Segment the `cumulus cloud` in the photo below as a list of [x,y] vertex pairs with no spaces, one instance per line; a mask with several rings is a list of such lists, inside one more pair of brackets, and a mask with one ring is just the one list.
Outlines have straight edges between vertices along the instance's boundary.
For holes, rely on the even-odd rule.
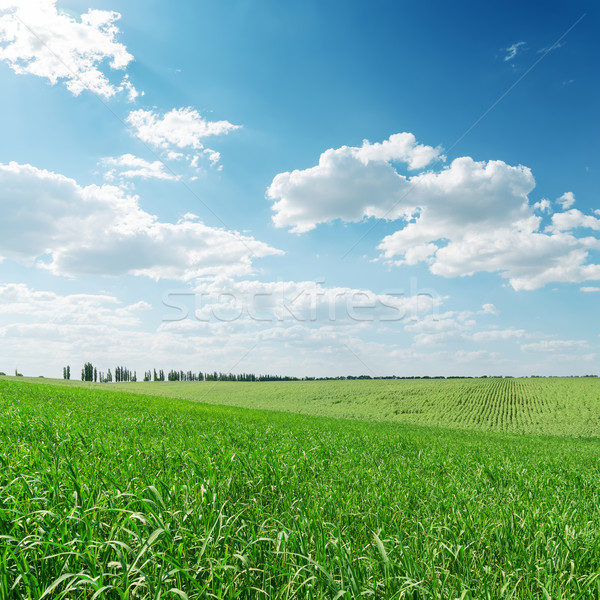
[[499,314],[499,311],[494,304],[490,303],[485,303],[487,304],[484,304],[479,312],[482,314],[497,315]]
[[283,253],[251,237],[223,229],[207,226],[191,215],[176,223],[162,222],[140,208],[137,196],[130,195],[121,187],[110,185],[82,187],[74,180],[53,172],[11,162],[8,166],[0,163],[0,203],[5,214],[0,222],[0,257],[35,262],[56,274],[72,276],[83,274],[114,275],[143,275],[153,278],[189,279],[195,277],[223,274],[238,275],[252,272],[253,259]]
[[361,147],[344,146],[338,149],[330,149],[321,154],[318,165],[308,169],[282,173],[276,176],[267,191],[268,198],[275,201],[273,205],[273,221],[277,227],[291,227],[293,232],[302,233],[314,229],[318,224],[337,219],[348,221],[357,221],[370,216],[393,218],[407,214],[415,207],[414,198],[406,199],[405,195],[410,191],[409,181],[398,173],[392,163],[396,161],[403,162],[411,169],[423,168],[442,155],[440,149],[418,144],[411,133],[393,134],[387,141],[372,144],[365,140]]
[[209,121],[202,117],[198,111],[190,107],[172,110],[162,115],[150,110],[141,109],[130,112],[127,118],[127,123],[133,127],[138,137],[143,141],[151,145],[162,148],[185,148],[200,149],[204,147],[202,141],[206,137],[223,135],[240,128],[227,121]]
[[191,107],[183,108],[175,108],[163,114],[150,110],[141,109],[130,112],[126,120],[135,135],[145,143],[164,152],[165,159],[174,160],[186,160],[192,168],[197,169],[200,158],[206,159],[212,167],[218,165],[221,157],[219,152],[204,146],[204,140],[209,137],[225,135],[241,127],[224,120],[218,121],[210,121],[201,116],[199,112]]
[[570,208],[575,202],[575,198],[573,193],[571,192],[565,192],[558,200],[564,211]]
[[600,231],[600,219],[591,215],[587,215],[576,209],[572,209],[562,213],[555,213],[552,217],[552,224],[551,229],[559,232],[571,230],[579,227]]
[[432,273],[448,278],[472,275],[478,272],[497,272],[507,279],[515,290],[532,290],[553,282],[577,282],[600,279],[600,264],[587,264],[589,249],[600,248],[600,242],[595,238],[579,238],[567,233],[546,234],[539,231],[540,220],[534,217],[495,227],[491,222],[487,228],[481,223],[465,221],[447,225],[445,229],[437,229],[439,222],[435,214],[433,219],[421,218],[399,231],[384,238],[379,246],[386,258],[400,257],[395,264],[412,264],[410,250],[413,243],[436,242],[436,247],[429,257],[429,268]]
[[542,199],[542,200],[533,204],[533,209],[542,212],[547,213],[551,212],[551,202],[547,199]]
[[120,83],[111,82],[106,74],[106,64],[112,70],[124,70],[133,58],[124,45],[117,41],[119,30],[115,23],[122,17],[118,12],[90,9],[80,16],[68,11],[58,9],[56,0],[0,0],[0,59],[6,62],[16,74],[31,74],[48,80],[53,85],[62,80],[70,92],[76,96],[86,89],[107,99],[122,91],[126,91],[130,100],[134,100],[139,94],[127,76],[123,77]]
[[[432,273],[445,277],[467,276],[479,272],[497,272],[517,290],[534,289],[552,282],[577,282],[600,279],[600,265],[588,263],[590,251],[600,248],[600,241],[595,237],[576,237],[570,229],[576,226],[597,229],[599,220],[576,211],[553,214],[551,230],[541,231],[542,217],[535,214],[535,210],[551,211],[550,203],[543,200],[531,207],[528,196],[535,186],[534,176],[526,166],[512,166],[498,160],[476,161],[470,157],[460,157],[440,169],[422,172],[409,176],[399,173],[390,156],[411,166],[410,148],[431,161],[440,151],[431,148],[426,154],[410,134],[402,134],[404,152],[392,152],[390,148],[398,148],[399,144],[381,145],[365,143],[361,148],[343,147],[322,153],[318,166],[277,175],[266,193],[273,202],[274,222],[277,227],[290,227],[293,232],[300,233],[312,230],[319,224],[337,219],[353,222],[372,217],[404,221],[402,228],[382,240],[379,246],[382,259],[396,265],[427,264]],[[566,207],[573,198],[569,192],[561,198]],[[415,164],[427,165],[424,158]]]

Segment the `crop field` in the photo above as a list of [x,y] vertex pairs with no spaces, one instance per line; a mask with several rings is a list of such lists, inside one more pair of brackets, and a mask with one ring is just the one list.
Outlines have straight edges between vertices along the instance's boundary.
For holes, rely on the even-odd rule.
[[[488,379],[315,381],[269,382],[169,382],[102,384],[90,384],[74,381],[67,382],[72,385],[188,399],[207,403],[292,412],[322,416],[395,422],[465,429],[589,437],[600,436],[600,378],[492,378]],[[63,380],[45,380],[49,383],[64,384]]]
[[[1,380],[0,385],[0,599],[317,598],[488,598],[598,598],[600,594],[600,439],[544,436],[419,426],[409,423],[340,419],[243,408],[118,391]],[[480,401],[493,405],[477,414],[500,413],[483,421],[470,416],[473,426],[498,428],[519,413],[519,387],[512,397],[507,390],[530,381],[492,381]],[[559,380],[555,396],[546,397],[549,381],[531,381],[541,385],[531,406],[559,405],[576,415],[575,393],[559,395],[571,382]],[[576,380],[588,394],[583,414],[597,402],[596,383]],[[410,382],[410,386],[425,384],[420,406],[427,407],[430,382]],[[473,412],[465,398],[462,405],[448,393],[447,402]],[[333,382],[326,406],[344,386]],[[384,382],[373,382],[372,394],[384,394]],[[524,429],[536,419],[518,421]],[[227,385],[213,387],[225,396]],[[327,381],[312,389],[328,390]]]

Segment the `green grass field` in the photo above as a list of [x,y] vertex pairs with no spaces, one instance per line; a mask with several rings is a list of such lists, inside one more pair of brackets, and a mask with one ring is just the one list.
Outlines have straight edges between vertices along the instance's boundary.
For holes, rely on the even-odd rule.
[[0,380],[0,599],[183,598],[598,598],[600,594],[600,385],[597,379],[405,381],[179,384],[129,384],[93,387],[42,385],[17,379]]
[[[404,423],[477,430],[591,437],[600,436],[600,378],[524,378],[508,379],[392,380],[265,382],[171,382],[92,384],[75,381],[65,382],[69,385],[94,389],[115,390],[200,401],[205,403],[282,411],[321,416]],[[64,380],[27,379],[27,381],[64,385]]]

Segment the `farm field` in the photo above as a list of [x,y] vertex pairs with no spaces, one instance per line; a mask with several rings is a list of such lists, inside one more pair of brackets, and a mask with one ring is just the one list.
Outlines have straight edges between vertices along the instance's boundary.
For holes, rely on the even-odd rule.
[[[186,399],[215,404],[284,411],[323,416],[405,423],[477,430],[576,436],[600,436],[600,378],[492,378],[486,379],[412,380],[367,380],[266,382],[169,382],[92,384],[69,380],[70,385]],[[63,385],[65,380],[28,380]]]
[[[413,423],[375,421],[373,413],[346,413],[355,420],[291,414],[280,384],[249,384],[264,392],[272,385],[278,411],[209,404],[241,384],[196,384],[214,387],[203,402],[128,393],[115,389],[48,385],[0,379],[0,599],[83,598],[412,598],[597,598],[600,594],[600,440],[419,426]],[[595,380],[558,380],[552,402],[575,415],[594,410],[598,386]],[[331,398],[354,385],[384,402],[386,382],[332,382]],[[553,384],[555,380],[464,380],[461,385],[496,384]],[[406,392],[414,386],[455,382],[389,382]],[[505,411],[501,396],[489,399],[496,412]],[[543,407],[548,403],[543,386],[536,397]],[[564,393],[570,381],[581,386],[578,392]],[[331,382],[314,382],[322,395]],[[426,414],[405,412],[389,418]],[[577,397],[586,409],[577,409]]]

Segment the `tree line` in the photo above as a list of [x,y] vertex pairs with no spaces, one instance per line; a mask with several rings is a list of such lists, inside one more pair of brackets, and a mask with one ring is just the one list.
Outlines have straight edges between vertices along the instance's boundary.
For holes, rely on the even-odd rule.
[[[144,372],[143,382],[174,381],[298,381],[302,378],[266,374],[242,373],[238,374],[218,372],[171,370],[165,375],[164,369],[152,369]],[[81,381],[106,383],[113,382],[137,382],[137,372],[122,366],[117,366],[114,370],[114,377],[110,367],[106,373],[99,371],[91,362],[86,362],[81,371]],[[63,368],[63,379],[71,380],[71,370],[69,365]]]
[[[117,366],[114,371],[114,379],[110,367],[106,372],[100,371],[89,362],[86,362],[81,371],[81,380],[88,382],[99,382],[103,383],[112,382],[137,382],[137,372],[122,366]],[[63,379],[67,380],[71,380],[71,370],[69,365],[63,368]]]
[[[410,380],[421,379],[475,379],[498,378],[512,378],[512,376],[493,376],[483,375],[474,377],[470,376],[375,376],[368,375],[325,377],[296,377],[265,374],[243,373],[238,374],[218,372],[198,372],[178,370],[170,370],[166,375],[163,369],[152,369],[144,372],[143,382],[175,381],[228,381],[251,382],[278,381],[316,381],[339,380],[359,380],[406,379]],[[137,372],[122,366],[117,366],[114,370],[114,377],[110,367],[106,373],[100,371],[88,361],[81,370],[81,381],[106,383],[115,382],[137,382]],[[65,366],[63,370],[63,378],[67,380],[71,378],[70,366]],[[584,375],[583,377],[597,377],[597,375]],[[544,376],[531,375],[532,378]]]

